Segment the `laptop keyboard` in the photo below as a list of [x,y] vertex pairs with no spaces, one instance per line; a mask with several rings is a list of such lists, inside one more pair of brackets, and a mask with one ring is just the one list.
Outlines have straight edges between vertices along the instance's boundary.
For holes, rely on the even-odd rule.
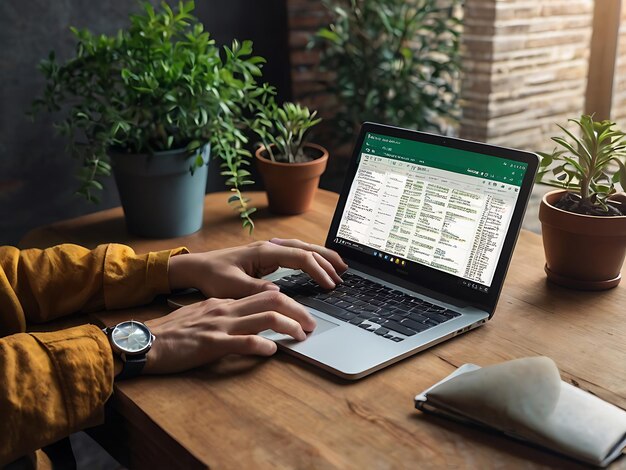
[[323,312],[335,318],[357,326],[389,340],[399,342],[406,338],[427,330],[461,315],[461,314],[375,282],[352,273],[345,273],[342,277],[344,282],[331,291],[323,290],[305,273],[299,273],[282,278],[276,281],[282,292],[296,300],[300,303]]

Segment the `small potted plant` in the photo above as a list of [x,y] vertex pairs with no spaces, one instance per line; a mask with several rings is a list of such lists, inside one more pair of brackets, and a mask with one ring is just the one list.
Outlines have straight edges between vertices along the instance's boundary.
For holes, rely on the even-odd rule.
[[43,97],[34,102],[34,110],[62,111],[64,118],[56,127],[68,138],[70,154],[81,163],[79,193],[91,201],[96,201],[98,191],[102,189],[102,177],[109,175],[112,168],[115,175],[129,231],[141,235],[160,238],[184,235],[198,230],[202,224],[209,152],[222,160],[221,167],[233,194],[229,200],[237,204],[244,224],[252,229],[251,211],[241,193],[242,186],[249,183],[249,173],[243,167],[251,155],[244,147],[248,140],[242,131],[246,119],[273,90],[266,85],[257,85],[262,57],[252,56],[252,42],[235,42],[221,51],[193,14],[194,2],[179,3],[175,10],[164,2],[157,11],[146,1],[142,14],[131,15],[130,27],[112,36],[93,34],[86,30],[71,29],[77,41],[76,56],[60,65],[52,54],[40,67],[47,81]]
[[617,191],[616,182],[626,189],[626,135],[610,121],[594,121],[592,116],[584,115],[579,119],[570,119],[580,129],[580,137],[560,126],[566,136],[551,138],[562,148],[549,154],[543,154],[537,180],[562,189],[545,194],[540,206],[539,217],[541,221],[546,261],[545,269],[549,280],[567,287],[589,290],[602,290],[616,286],[621,280],[620,273],[626,253],[626,195]]
[[271,97],[257,113],[255,120],[251,127],[262,140],[255,154],[257,166],[263,180],[268,197],[269,207],[272,212],[279,214],[298,214],[304,212],[309,208],[319,184],[319,180],[326,167],[329,154],[325,148],[317,144],[306,142],[306,137],[310,129],[322,120],[316,117],[317,111],[312,112],[306,107],[288,102],[279,107]]

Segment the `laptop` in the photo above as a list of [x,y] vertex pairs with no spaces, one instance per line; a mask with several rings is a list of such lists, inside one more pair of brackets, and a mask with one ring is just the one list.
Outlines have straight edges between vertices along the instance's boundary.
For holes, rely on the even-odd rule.
[[305,341],[299,342],[287,336],[268,330],[259,334],[277,342],[278,346],[293,355],[346,379],[358,379],[434,345],[483,325],[493,316],[529,199],[539,158],[533,153],[365,122],[360,131],[325,244],[339,253],[350,267],[343,277],[344,282],[332,291],[322,290],[302,271],[281,269],[266,277],[280,286],[282,291],[307,307],[317,320],[317,327]]

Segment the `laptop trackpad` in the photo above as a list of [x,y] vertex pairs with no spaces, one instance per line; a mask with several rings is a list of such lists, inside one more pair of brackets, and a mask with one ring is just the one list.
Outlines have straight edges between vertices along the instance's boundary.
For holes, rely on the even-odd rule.
[[[317,325],[314,331],[308,334],[307,338],[321,334],[334,328],[339,326],[339,325],[319,317],[313,313],[311,313],[315,318]],[[272,330],[266,330],[259,333],[259,335],[270,340],[275,341],[286,340],[291,341],[295,341],[291,336],[275,332]]]

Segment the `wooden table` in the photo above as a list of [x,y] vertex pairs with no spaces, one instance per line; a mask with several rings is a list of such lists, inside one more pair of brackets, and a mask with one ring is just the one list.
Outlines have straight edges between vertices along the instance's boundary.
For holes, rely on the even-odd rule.
[[[546,283],[541,237],[522,231],[495,318],[485,326],[427,350],[357,382],[344,381],[280,352],[270,359],[233,357],[187,373],[166,377],[146,377],[117,384],[112,402],[114,412],[104,431],[99,434],[109,449],[133,468],[380,468],[518,468],[577,467],[577,463],[506,438],[419,413],[413,409],[413,396],[469,361],[484,366],[524,356],[546,355],[555,360],[564,379],[620,407],[626,409],[626,282],[611,291],[596,293],[568,290]],[[171,240],[138,239],[126,233],[121,209],[113,209],[34,230],[23,239],[21,247],[44,247],[65,241],[91,246],[106,242],[126,243],[141,252],[185,245],[194,251],[214,249],[272,237],[295,237],[323,244],[338,195],[320,190],[312,209],[302,216],[276,217],[267,212],[264,193],[251,193],[252,200],[259,208],[254,235],[249,237],[225,203],[225,193],[207,195],[204,228],[193,235]],[[145,308],[97,314],[101,321],[109,325],[127,318],[146,319],[168,312],[164,304],[159,303]],[[614,468],[626,468],[626,457],[615,463]]]

